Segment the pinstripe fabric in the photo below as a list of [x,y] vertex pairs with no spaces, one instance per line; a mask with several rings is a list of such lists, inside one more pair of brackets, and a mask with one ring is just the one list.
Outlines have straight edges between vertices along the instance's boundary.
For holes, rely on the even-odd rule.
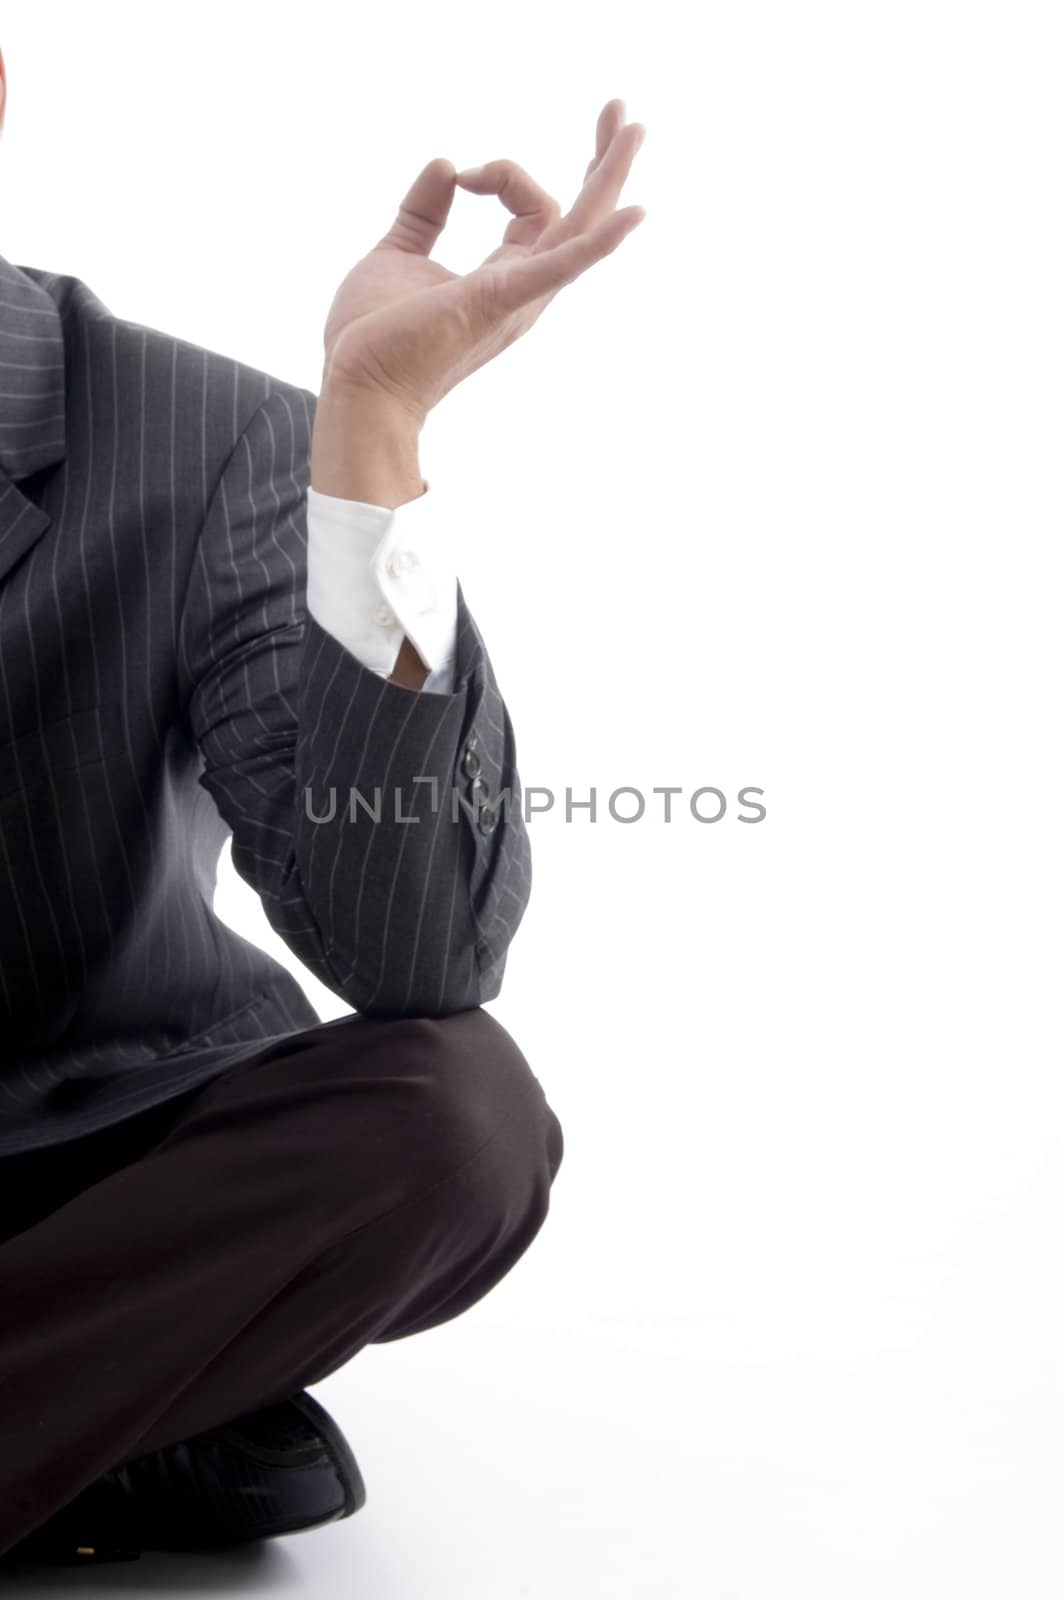
[[[315,396],[255,369],[112,315],[82,282],[0,261],[0,1154],[52,1144],[109,1124],[204,1081],[268,1042],[320,1020],[292,975],[212,913],[218,852],[231,832],[235,867],[260,895],[270,921],[303,964],[352,1007],[372,1015],[447,1014],[495,997],[530,890],[530,849],[521,813],[513,731],[484,643],[460,589],[454,694],[432,696],[392,685],[363,665],[306,611],[306,494]],[[500,820],[487,830],[469,771],[477,762]]]

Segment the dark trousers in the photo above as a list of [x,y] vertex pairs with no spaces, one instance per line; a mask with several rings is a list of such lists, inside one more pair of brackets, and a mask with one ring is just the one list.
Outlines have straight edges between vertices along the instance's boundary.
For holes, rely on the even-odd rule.
[[484,1296],[517,1262],[543,1224],[563,1150],[562,1129],[519,1047],[491,1014],[477,1008],[440,1019],[344,1018],[312,1028],[248,1058],[196,1090],[100,1131],[58,1146],[0,1158],[0,1554],[110,1468],[286,1397],[334,1373],[365,1345],[403,1338],[454,1318]]

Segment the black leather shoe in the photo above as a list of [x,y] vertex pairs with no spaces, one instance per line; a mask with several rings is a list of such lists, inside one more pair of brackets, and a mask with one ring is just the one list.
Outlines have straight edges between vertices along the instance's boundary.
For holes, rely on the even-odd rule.
[[353,1454],[337,1423],[312,1396],[304,1392],[186,1440],[141,1456],[107,1472],[0,1558],[0,1567],[51,1564],[88,1564],[135,1559],[145,1550],[211,1550],[299,1532],[350,1516],[366,1503],[365,1485]]
[[0,1571],[6,1572],[52,1565],[88,1565],[137,1559],[142,1551],[133,1526],[133,1507],[124,1490],[107,1475],[89,1486],[37,1528],[0,1556]]

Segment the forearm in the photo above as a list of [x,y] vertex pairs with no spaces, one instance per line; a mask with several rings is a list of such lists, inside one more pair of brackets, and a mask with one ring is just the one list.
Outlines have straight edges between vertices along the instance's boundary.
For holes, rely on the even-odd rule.
[[260,896],[270,922],[300,961],[333,992],[369,1015],[442,1015],[484,1003],[498,992],[508,946],[520,920],[531,884],[528,842],[519,803],[494,813],[504,793],[518,788],[513,734],[482,637],[458,587],[453,693],[410,692],[365,665],[306,608],[291,580],[305,543],[311,413],[300,392],[278,387],[248,421],[207,506],[184,599],[178,633],[179,694],[189,737],[203,757],[199,782],[232,830],[234,867]]

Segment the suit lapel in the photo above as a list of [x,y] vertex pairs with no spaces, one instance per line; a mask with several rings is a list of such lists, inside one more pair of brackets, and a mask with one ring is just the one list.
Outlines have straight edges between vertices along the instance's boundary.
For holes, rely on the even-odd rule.
[[65,360],[62,317],[55,302],[41,285],[0,256],[0,583],[50,524],[50,518],[19,486],[20,481],[64,459],[66,451]]
[[22,493],[0,469],[0,584],[4,581],[8,573],[50,525],[50,516]]

